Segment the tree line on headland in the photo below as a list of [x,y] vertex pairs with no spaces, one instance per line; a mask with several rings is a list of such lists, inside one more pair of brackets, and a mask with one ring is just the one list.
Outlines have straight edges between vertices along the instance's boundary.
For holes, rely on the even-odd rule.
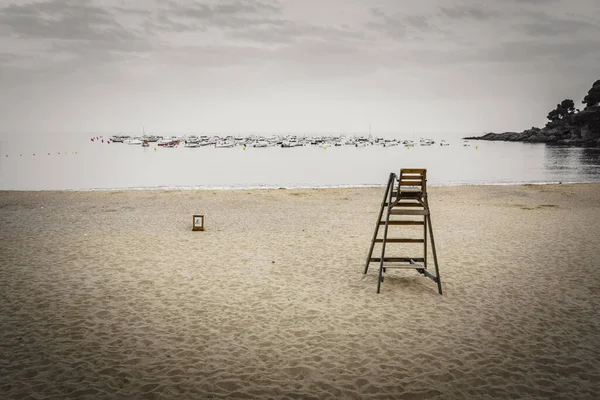
[[544,128],[533,127],[522,132],[488,133],[479,137],[468,137],[464,139],[499,141],[510,141],[536,143],[549,143],[580,146],[593,146],[600,147],[600,80],[596,80],[581,103],[585,105],[584,110],[576,109],[573,99],[566,99],[557,105],[555,109],[551,110],[547,116],[549,121]]

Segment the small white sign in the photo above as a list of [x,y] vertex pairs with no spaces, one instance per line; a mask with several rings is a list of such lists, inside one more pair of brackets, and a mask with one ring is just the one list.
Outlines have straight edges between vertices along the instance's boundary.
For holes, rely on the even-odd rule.
[[204,215],[193,215],[193,230],[197,231],[198,230],[203,231],[204,229]]

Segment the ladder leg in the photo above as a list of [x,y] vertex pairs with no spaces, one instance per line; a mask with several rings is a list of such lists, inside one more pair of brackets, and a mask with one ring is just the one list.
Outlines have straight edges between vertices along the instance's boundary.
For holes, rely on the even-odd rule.
[[381,219],[384,211],[386,199],[388,198],[388,194],[393,190],[393,182],[395,178],[395,174],[391,173],[381,206],[380,212],[377,220],[375,230],[373,236],[368,254],[364,271],[364,274],[366,274],[370,263],[370,259],[372,255],[380,224]]
[[[389,198],[387,210],[386,215],[386,219],[383,238],[381,255],[379,272],[378,277],[377,293],[379,293],[381,284],[383,280],[384,261],[386,245],[389,223],[390,211],[392,207],[392,196],[393,190],[389,190]],[[394,183],[393,182],[394,174],[390,175],[390,182]],[[392,187],[393,189],[393,184]]]
[[429,215],[427,219],[429,227],[431,242],[432,246],[432,250],[434,261],[435,268],[436,272],[436,278],[438,289],[439,294],[442,295],[442,291],[441,278],[438,263],[437,256],[434,239],[433,231],[432,227],[431,218]]
[[377,294],[381,293],[380,292],[380,289],[383,278],[383,268],[380,266],[378,274],[377,290]]
[[424,269],[427,270],[427,225],[428,215],[426,215],[422,218],[424,218],[423,222],[424,228],[424,256],[423,254],[424,261],[423,266],[424,264]]

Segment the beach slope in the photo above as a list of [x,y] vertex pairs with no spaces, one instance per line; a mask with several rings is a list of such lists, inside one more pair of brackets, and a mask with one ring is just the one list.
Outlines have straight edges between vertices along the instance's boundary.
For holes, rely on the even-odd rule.
[[[365,276],[363,269],[384,189],[71,192],[0,192],[0,398],[166,398],[432,398],[600,398],[600,184],[554,185],[430,187],[429,197],[445,296],[437,295],[436,284],[413,271],[388,271],[379,296],[376,292],[377,266],[373,264]],[[206,214],[206,231],[192,232],[192,214]]]

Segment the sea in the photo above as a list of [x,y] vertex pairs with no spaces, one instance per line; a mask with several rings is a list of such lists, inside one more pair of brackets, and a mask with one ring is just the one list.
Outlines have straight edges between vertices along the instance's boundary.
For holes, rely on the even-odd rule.
[[[1,134],[0,139],[0,190],[77,190],[214,189],[321,188],[359,187],[380,187],[385,185],[391,172],[399,172],[401,168],[427,168],[429,186],[575,183],[600,182],[600,149],[537,144],[481,141],[470,140],[470,146],[463,146],[462,134],[427,136],[437,142],[433,146],[393,147],[371,146],[364,147],[344,146],[309,146],[289,148],[273,147],[262,148],[246,147],[221,148],[209,147],[187,148],[182,145],[174,148],[157,147],[153,142],[148,148],[120,143],[106,143],[112,134],[31,134],[21,135]],[[440,139],[446,140],[450,146],[439,146]],[[415,139],[398,135],[397,139]]]

